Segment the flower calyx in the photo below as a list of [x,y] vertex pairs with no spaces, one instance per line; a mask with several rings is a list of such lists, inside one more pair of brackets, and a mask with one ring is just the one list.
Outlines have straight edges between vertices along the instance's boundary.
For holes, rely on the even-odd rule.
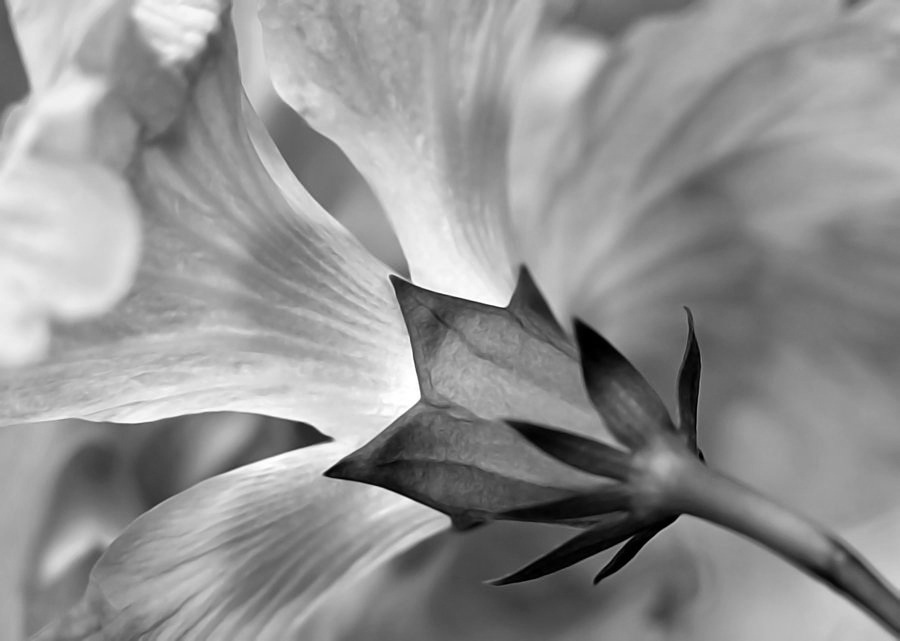
[[506,585],[535,579],[563,569],[621,543],[626,542],[594,578],[595,584],[623,569],[651,539],[677,519],[679,512],[673,490],[692,469],[703,462],[703,455],[697,446],[696,423],[701,361],[691,311],[686,309],[688,317],[688,340],[678,380],[679,424],[674,424],[661,400],[633,365],[604,338],[584,323],[576,320],[575,327],[585,384],[592,402],[609,430],[626,449],[568,432],[536,424],[512,420],[506,422],[538,449],[565,464],[610,482],[600,488],[554,501],[537,504],[500,514],[496,518],[528,521],[563,522],[579,519],[594,519],[595,523],[583,532],[520,570],[490,582],[495,585]]
[[529,274],[523,269],[516,289],[508,305],[501,308],[430,291],[395,277],[392,281],[409,334],[421,395],[418,402],[366,445],[347,456],[325,473],[330,477],[372,484],[395,491],[449,515],[457,528],[466,529],[513,509],[569,496],[597,485],[597,479],[541,452],[500,418],[516,414],[550,424],[564,424],[586,433],[601,434],[604,426],[585,393],[575,347],[554,319]]
[[[328,469],[327,477],[366,483],[386,488],[447,514],[458,530],[497,520],[535,521],[584,528],[573,540],[519,572],[497,581],[501,584],[529,580],[559,570],[620,543],[628,541],[599,578],[610,575],[633,557],[655,534],[675,520],[678,511],[667,506],[670,476],[700,462],[696,442],[696,409],[699,387],[700,356],[689,313],[690,334],[679,380],[679,422],[676,428],[661,400],[632,364],[598,333],[580,321],[575,322],[574,342],[558,325],[530,275],[523,269],[510,303],[504,309],[436,293],[395,278],[393,282],[409,332],[422,398],[375,438]],[[566,425],[572,432],[553,429],[545,425]]]

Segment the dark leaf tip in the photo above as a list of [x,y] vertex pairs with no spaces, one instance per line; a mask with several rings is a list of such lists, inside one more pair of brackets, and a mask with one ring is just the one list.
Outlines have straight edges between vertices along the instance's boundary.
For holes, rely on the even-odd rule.
[[506,423],[539,450],[563,463],[594,475],[621,480],[628,477],[631,467],[631,458],[628,453],[601,442],[557,429],[517,420],[507,420]]
[[605,338],[584,322],[576,318],[573,323],[580,356],[583,379],[591,401],[613,435],[631,449],[642,447],[658,430],[675,431],[668,413],[658,395],[631,362]]
[[687,437],[691,447],[696,448],[696,434],[697,412],[699,396],[700,379],[702,366],[699,346],[696,336],[693,315],[689,307],[684,306],[688,323],[688,333],[684,355],[678,377],[679,428]]
[[342,459],[323,472],[323,476],[334,479],[356,481],[362,481],[361,467],[359,463],[353,459],[351,455]]

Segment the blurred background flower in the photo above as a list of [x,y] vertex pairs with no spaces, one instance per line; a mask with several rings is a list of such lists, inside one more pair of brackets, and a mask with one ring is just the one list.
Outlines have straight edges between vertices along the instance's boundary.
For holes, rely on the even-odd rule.
[[[610,222],[594,215],[598,189],[635,140],[655,142],[646,123],[684,116],[694,140],[664,139],[679,155],[659,154],[645,177],[680,182],[663,215],[654,208],[634,227],[604,227],[617,240],[586,273],[594,275],[579,308],[637,361],[660,390],[667,390],[681,345],[673,307],[688,301],[699,313],[701,339],[713,342],[702,403],[701,437],[708,457],[720,467],[840,528],[846,537],[896,580],[900,577],[900,515],[895,497],[900,463],[897,333],[900,269],[894,178],[900,170],[891,146],[877,143],[897,131],[879,109],[893,110],[892,91],[879,76],[867,84],[868,62],[841,70],[834,60],[815,67],[820,51],[806,50],[798,58],[775,55],[760,65],[724,72],[721,104],[708,104],[692,95],[683,106],[673,100],[691,88],[666,85],[667,61],[697,38],[698,27],[685,19],[685,29],[670,28],[689,2],[559,2],[556,29],[536,50],[528,101],[518,111],[513,145],[513,204],[538,226],[550,224],[561,208],[582,209],[587,217],[577,232]],[[316,608],[303,638],[439,639],[750,638],[882,639],[881,633],[835,596],[749,544],[683,518],[672,533],[659,537],[621,578],[592,590],[590,579],[597,567],[578,567],[535,584],[499,589],[480,584],[534,556],[568,533],[536,526],[500,525],[463,536],[449,532],[422,544]],[[0,466],[6,505],[0,527],[1,561],[0,639],[30,633],[77,601],[87,582],[87,570],[105,546],[137,515],[199,481],[233,467],[322,439],[310,426],[238,413],[195,416],[131,427],[65,421],[4,430]],[[316,133],[278,99],[267,80],[252,3],[242,3],[237,14],[244,86],[292,169],[316,199],[387,265],[406,274],[401,248],[371,190],[334,144]],[[604,141],[614,158],[595,159],[597,142],[584,132],[613,137],[600,117],[583,106],[598,89],[593,79],[610,60],[610,42],[618,37],[647,56],[621,94],[648,110],[621,122],[621,143]],[[775,114],[750,112],[752,118],[782,118],[777,108],[809,105],[802,118],[736,154],[710,160],[707,154],[741,133],[740,108],[753,102],[776,105]],[[0,40],[3,96],[9,103],[24,95],[24,82],[8,30]],[[549,171],[546,156],[583,160],[561,195],[533,191]],[[736,40],[697,47],[691,69],[741,46]],[[721,221],[722,212],[763,213],[738,231]],[[788,68],[763,101],[753,90],[754,74],[776,78]],[[836,55],[859,45],[851,38],[834,38],[825,48]],[[850,87],[848,95],[814,93],[823,74],[825,87]],[[846,124],[854,118],[875,134],[861,137]],[[582,136],[559,147],[560,128]],[[691,113],[703,113],[705,122],[691,124]],[[824,129],[839,133],[816,144]],[[576,249],[576,239],[557,239]]]

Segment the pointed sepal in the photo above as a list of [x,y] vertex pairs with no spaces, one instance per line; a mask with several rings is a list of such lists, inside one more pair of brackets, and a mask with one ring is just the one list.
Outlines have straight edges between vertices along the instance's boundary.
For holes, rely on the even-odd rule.
[[697,415],[701,370],[701,357],[698,343],[695,332],[693,314],[689,308],[685,307],[688,324],[688,337],[683,359],[678,377],[679,430],[688,438],[688,445],[696,452],[697,434]]
[[512,574],[489,581],[491,585],[500,586],[524,582],[540,578],[564,569],[610,548],[633,536],[643,526],[626,515],[615,514],[608,517],[605,521],[579,534],[547,554]]
[[583,377],[590,399],[612,434],[621,442],[631,449],[637,449],[643,446],[661,431],[674,431],[674,427],[663,403],[651,386],[630,362],[602,336],[580,320],[575,319],[575,333],[580,352]]
[[[459,529],[467,529],[512,510],[586,493],[597,485],[597,479],[570,467],[536,449],[513,429],[500,421],[486,421],[461,407],[450,404],[438,405],[420,401],[373,440],[344,458],[325,473],[328,477],[361,482],[386,488],[447,514]],[[593,523],[596,519],[584,519],[581,524]]]
[[436,402],[451,401],[488,420],[512,416],[553,424],[565,425],[573,430],[601,435],[605,432],[602,423],[584,391],[576,348],[559,330],[530,275],[523,271],[519,285],[506,309],[467,300],[424,289],[394,275],[391,280],[409,335],[422,398]]
[[570,339],[554,314],[528,268],[523,264],[519,270],[517,284],[509,303],[506,308],[511,314],[521,321],[528,331],[541,336],[548,342],[576,359],[577,355]]
[[593,581],[594,585],[618,572],[634,559],[647,543],[664,529],[675,522],[675,518],[669,518],[657,524],[648,526],[637,533],[625,543],[595,577]]
[[538,449],[570,466],[594,475],[620,480],[627,480],[631,467],[631,455],[605,443],[558,429],[527,422],[507,419],[506,423],[520,434]]

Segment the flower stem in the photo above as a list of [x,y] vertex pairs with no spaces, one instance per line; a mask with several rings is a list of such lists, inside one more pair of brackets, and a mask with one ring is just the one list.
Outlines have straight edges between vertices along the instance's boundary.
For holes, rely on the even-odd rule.
[[838,538],[822,530],[819,526],[751,489],[692,460],[680,469],[667,489],[671,503],[678,511],[704,519],[746,536],[768,548],[802,570],[825,583],[861,607],[895,636],[900,637],[900,594],[881,577],[856,551]]

